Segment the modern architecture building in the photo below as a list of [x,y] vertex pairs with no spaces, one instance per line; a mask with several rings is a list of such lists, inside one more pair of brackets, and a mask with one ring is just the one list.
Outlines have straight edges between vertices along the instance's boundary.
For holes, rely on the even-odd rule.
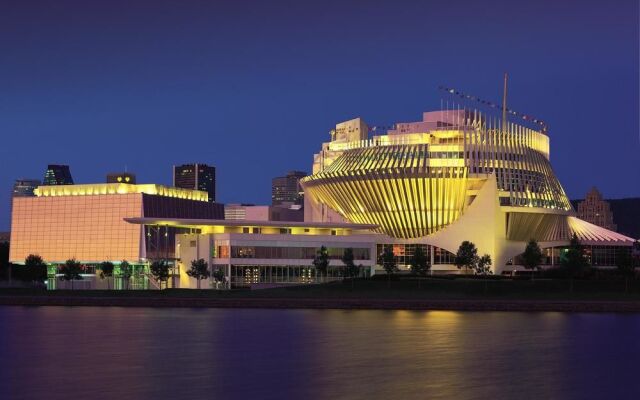
[[136,175],[132,173],[126,172],[111,172],[113,173],[108,173],[106,179],[106,183],[119,183],[136,184]]
[[357,119],[338,124],[331,134],[331,138],[314,157],[313,174],[301,180],[305,195],[305,222],[346,221],[359,224],[375,225],[374,231],[381,235],[377,242],[381,246],[398,246],[398,253],[408,245],[428,245],[454,254],[461,242],[468,239],[477,245],[480,254],[489,254],[494,262],[494,273],[510,269],[513,258],[522,252],[527,241],[535,238],[543,248],[551,249],[568,244],[570,237],[575,233],[586,245],[631,246],[633,239],[577,218],[571,205],[552,169],[549,156],[549,137],[546,132],[510,122],[505,123],[475,110],[456,109],[423,113],[422,121],[397,124],[384,135],[367,136],[367,124]]
[[145,273],[149,260],[174,260],[176,234],[182,231],[167,225],[148,227],[126,223],[125,218],[151,218],[168,219],[172,218],[223,219],[223,205],[209,202],[206,192],[149,184],[138,185],[119,183],[115,184],[98,184],[51,186],[40,186],[35,191],[36,197],[14,198],[12,211],[10,261],[19,264],[30,254],[38,254],[51,266],[50,273],[56,275],[56,266],[73,257],[84,265],[88,274],[102,261],[111,261],[117,264],[125,260],[138,270],[141,283],[147,282]]
[[74,182],[71,175],[69,165],[63,165],[49,164],[44,176],[43,183],[45,185],[72,185]]
[[[376,263],[374,234],[369,230],[374,227],[369,225],[290,222],[212,220],[165,219],[144,218],[127,218],[128,222],[149,227],[167,224],[171,227],[191,232],[177,235],[176,256],[178,263],[179,279],[173,284],[182,288],[196,288],[196,281],[186,274],[193,260],[204,259],[212,271],[220,269],[225,273],[227,285],[244,286],[319,282],[325,279],[340,279],[342,265],[341,258],[346,248],[352,248],[354,255],[354,262],[361,267],[362,274],[368,274]],[[321,245],[327,248],[330,262],[326,277],[320,276],[311,264]],[[216,286],[215,281],[211,278],[204,283],[203,288],[211,288]]]
[[12,197],[31,197],[35,196],[34,191],[37,187],[41,185],[41,181],[37,179],[29,179],[24,178],[20,179],[16,179],[13,188]]
[[215,202],[216,196],[216,172],[215,167],[204,164],[194,163],[196,164],[185,164],[177,166],[173,166],[173,186],[179,188],[204,191],[208,193],[209,201],[211,202]]
[[604,200],[600,192],[594,186],[587,195],[585,199],[577,204],[577,217],[592,224],[614,231],[616,231],[617,227],[613,220],[613,214],[610,208],[610,204]]
[[276,206],[283,205],[303,205],[304,203],[303,192],[299,182],[303,178],[308,174],[302,171],[289,171],[286,176],[278,177],[272,179],[272,205]]

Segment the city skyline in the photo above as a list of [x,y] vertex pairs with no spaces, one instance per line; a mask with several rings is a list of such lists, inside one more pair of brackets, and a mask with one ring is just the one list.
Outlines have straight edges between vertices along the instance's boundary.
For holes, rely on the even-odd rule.
[[[0,127],[6,142],[1,155],[8,166],[0,172],[0,183],[8,195],[0,197],[0,231],[9,229],[9,193],[16,178],[40,178],[48,163],[70,164],[75,181],[83,183],[101,182],[107,172],[128,166],[143,183],[171,184],[171,165],[198,160],[217,166],[219,202],[269,204],[271,178],[292,170],[309,170],[317,142],[326,141],[334,123],[359,116],[379,126],[401,121],[439,105],[437,86],[446,85],[500,103],[502,73],[509,72],[509,107],[546,120],[552,146],[551,163],[571,199],[579,198],[596,185],[607,199],[639,196],[638,171],[638,4],[628,1],[613,8],[588,1],[577,10],[569,5],[540,2],[514,8],[496,1],[489,16],[472,3],[464,9],[443,4],[429,7],[407,2],[400,10],[387,4],[364,8],[364,3],[297,5],[288,10],[280,3],[267,7],[257,3],[249,13],[232,4],[177,6],[161,2],[142,6],[66,4],[76,7],[72,19],[44,2],[37,12],[16,4],[0,13],[0,33],[11,39],[0,46],[11,62],[5,71],[6,85],[0,104]],[[223,44],[212,40],[222,29],[231,32]],[[175,139],[196,141],[200,146],[174,146]],[[450,61],[456,57],[470,60],[470,64]],[[121,40],[137,32],[136,40]],[[249,25],[255,28],[248,34],[242,30]],[[451,30],[452,17],[459,23]],[[46,67],[37,61],[47,57]],[[307,21],[299,15],[315,16]]]

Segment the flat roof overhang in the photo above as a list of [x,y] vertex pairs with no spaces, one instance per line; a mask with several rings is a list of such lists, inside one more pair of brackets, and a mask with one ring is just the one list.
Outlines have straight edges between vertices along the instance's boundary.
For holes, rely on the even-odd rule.
[[376,229],[378,225],[370,224],[338,223],[312,222],[278,221],[233,220],[205,219],[155,218],[146,218],[124,218],[125,221],[133,224],[167,226],[185,228],[196,228],[206,226],[241,227],[262,227],[285,228],[305,228],[336,229],[369,230]]

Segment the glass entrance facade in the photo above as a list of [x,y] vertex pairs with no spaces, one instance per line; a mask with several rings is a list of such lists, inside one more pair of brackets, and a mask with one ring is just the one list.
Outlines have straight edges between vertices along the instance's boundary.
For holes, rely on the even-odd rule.
[[254,284],[284,283],[303,284],[314,283],[324,281],[330,281],[342,279],[343,273],[343,267],[338,267],[330,266],[327,271],[327,276],[323,277],[318,274],[315,267],[305,266],[248,265],[231,265],[231,284],[237,286],[246,286]]

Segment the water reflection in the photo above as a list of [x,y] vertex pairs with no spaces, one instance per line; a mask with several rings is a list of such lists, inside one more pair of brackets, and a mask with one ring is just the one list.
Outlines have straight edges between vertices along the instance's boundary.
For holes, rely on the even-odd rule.
[[640,385],[635,378],[636,364],[640,357],[640,316],[604,314],[425,312],[402,311],[136,309],[114,308],[38,308],[0,307],[0,399],[65,398],[126,399],[227,398],[312,398],[351,399],[426,398],[435,399],[530,398],[639,398]]

